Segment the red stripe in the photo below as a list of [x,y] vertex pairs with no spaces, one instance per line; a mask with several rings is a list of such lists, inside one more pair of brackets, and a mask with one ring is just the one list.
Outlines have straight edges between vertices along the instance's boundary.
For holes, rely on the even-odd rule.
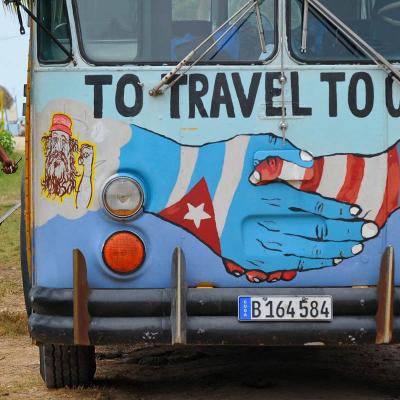
[[397,149],[393,148],[388,152],[388,172],[387,177],[385,194],[383,202],[380,210],[376,218],[376,222],[379,227],[383,226],[389,214],[398,207],[399,190],[400,174],[399,163],[399,159]]
[[364,158],[357,156],[351,155],[347,155],[347,165],[346,169],[347,171],[345,181],[336,198],[339,201],[349,203],[355,205],[362,182],[364,174],[365,163]]
[[[313,171],[313,176],[311,180],[304,180],[300,186],[300,190],[308,192],[316,192],[319,186],[322,176],[323,173],[324,159],[325,158],[321,157],[316,159],[313,168],[309,168]],[[308,171],[307,169],[304,179],[308,178]]]

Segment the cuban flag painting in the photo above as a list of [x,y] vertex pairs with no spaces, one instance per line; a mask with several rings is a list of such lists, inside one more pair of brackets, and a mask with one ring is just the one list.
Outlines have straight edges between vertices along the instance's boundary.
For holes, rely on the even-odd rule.
[[310,153],[271,133],[239,134],[229,140],[197,146],[187,146],[133,124],[131,140],[121,150],[119,173],[128,173],[142,183],[145,190],[145,212],[181,228],[211,250],[223,263],[226,273],[236,277],[245,277],[251,283],[292,281],[300,272],[332,269],[364,254],[368,242],[378,237],[388,218],[398,208],[400,175],[397,145],[379,155],[332,155],[314,158]]

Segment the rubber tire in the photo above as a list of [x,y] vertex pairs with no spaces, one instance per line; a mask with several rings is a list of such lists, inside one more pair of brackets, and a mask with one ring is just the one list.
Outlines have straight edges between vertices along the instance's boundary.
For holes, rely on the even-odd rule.
[[45,344],[39,344],[40,366],[40,374],[47,387],[51,389],[85,387],[92,384],[96,369],[95,350],[94,346],[77,346]]
[[28,317],[30,316],[31,312],[31,305],[29,293],[32,286],[32,284],[28,266],[27,248],[26,241],[26,235],[25,212],[25,175],[23,172],[21,175],[21,206],[20,229],[20,251],[21,269],[23,289],[24,296],[26,309]]

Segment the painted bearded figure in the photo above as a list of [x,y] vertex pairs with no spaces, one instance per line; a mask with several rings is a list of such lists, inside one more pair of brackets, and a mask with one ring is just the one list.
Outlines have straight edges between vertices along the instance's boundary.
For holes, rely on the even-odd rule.
[[55,114],[53,117],[49,135],[43,137],[42,140],[45,150],[45,174],[42,180],[42,189],[50,196],[57,196],[61,198],[76,191],[76,179],[79,175],[75,166],[75,156],[79,151],[78,141],[72,137],[72,121],[67,115],[61,114]]

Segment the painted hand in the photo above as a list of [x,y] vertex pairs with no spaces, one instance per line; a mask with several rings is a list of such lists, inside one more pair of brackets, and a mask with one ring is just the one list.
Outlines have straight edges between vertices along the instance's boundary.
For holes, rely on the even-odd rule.
[[[266,138],[261,135],[251,139],[245,161],[245,169],[231,206],[221,237],[222,254],[226,261],[227,270],[237,276],[245,274],[249,280],[255,282],[293,279],[297,271],[313,270],[338,265],[343,259],[355,256],[363,250],[363,243],[378,234],[378,226],[372,221],[360,219],[363,210],[360,206],[323,197],[319,194],[296,189],[301,185],[303,180],[316,179],[309,171],[314,171],[315,161],[310,154],[297,148],[287,141],[272,136],[268,137],[268,146],[262,146],[259,141]],[[304,188],[312,189],[306,180]]]
[[[324,198],[316,194],[302,192],[282,183],[273,183],[267,186],[256,188],[250,195],[250,191],[243,196],[243,205],[235,204],[228,221],[222,237],[222,255],[229,260],[225,263],[229,272],[237,276],[245,274],[250,281],[255,282],[283,279],[290,280],[296,275],[292,271],[306,271],[336,266],[345,259],[352,257],[362,252],[364,242],[378,235],[378,228],[375,223],[357,218],[361,211],[359,207]],[[253,196],[250,208],[246,206],[246,197]],[[233,229],[234,223],[238,228]]]

